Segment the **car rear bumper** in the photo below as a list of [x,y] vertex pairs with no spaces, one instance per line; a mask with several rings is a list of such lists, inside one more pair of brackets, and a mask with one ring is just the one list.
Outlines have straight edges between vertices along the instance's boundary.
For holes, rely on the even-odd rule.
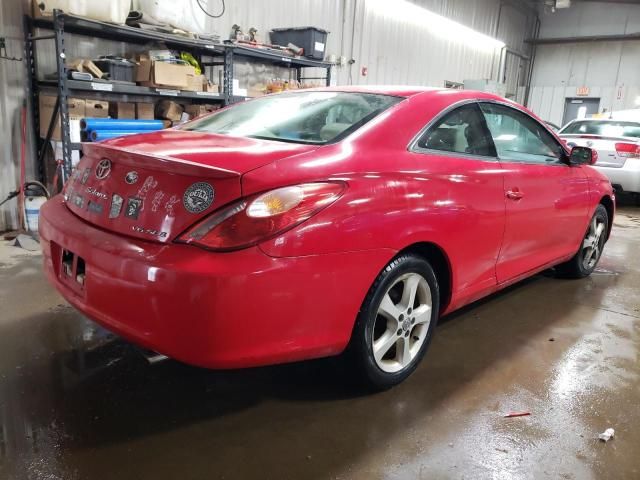
[[[213,368],[236,368],[286,362],[339,354],[348,343],[357,313],[370,285],[394,252],[386,249],[292,258],[275,258],[267,256],[257,247],[230,253],[214,253],[186,245],[154,243],[113,234],[92,226],[71,213],[58,195],[41,208],[40,231],[44,256],[44,268],[50,281],[69,303],[101,325],[134,343],[186,363]],[[86,262],[86,272],[83,286],[61,271],[61,250],[69,250]]]
[[605,167],[596,165],[593,167],[608,177],[614,187],[623,191],[628,192],[640,193],[640,159],[627,159],[623,167],[619,168]]

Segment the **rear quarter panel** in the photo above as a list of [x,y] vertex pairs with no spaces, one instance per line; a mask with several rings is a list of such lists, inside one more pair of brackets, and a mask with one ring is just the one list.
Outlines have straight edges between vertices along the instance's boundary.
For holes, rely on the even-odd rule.
[[[451,103],[449,91],[427,98],[413,97],[402,102],[342,142],[322,148],[310,154],[275,162],[245,175],[243,179],[243,193],[248,194],[280,186],[308,181],[339,180],[346,181],[349,187],[338,201],[298,227],[260,245],[264,252],[271,256],[290,257],[385,248],[396,252],[417,242],[432,242],[444,251],[451,266],[453,293],[495,287],[495,265],[504,229],[504,198],[502,174],[499,162],[462,159],[444,155],[428,155],[409,152],[406,147],[430,119]],[[457,102],[465,96],[455,95]],[[381,271],[387,261],[378,266]]]

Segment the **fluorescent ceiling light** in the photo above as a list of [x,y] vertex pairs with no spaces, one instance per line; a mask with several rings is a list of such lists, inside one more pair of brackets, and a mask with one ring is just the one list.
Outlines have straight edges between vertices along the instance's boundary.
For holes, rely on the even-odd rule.
[[479,50],[492,50],[501,48],[505,46],[504,42],[479,32],[452,20],[428,10],[406,0],[366,0],[366,5],[385,17],[393,18],[399,21],[416,25],[437,36],[453,42],[458,42]]

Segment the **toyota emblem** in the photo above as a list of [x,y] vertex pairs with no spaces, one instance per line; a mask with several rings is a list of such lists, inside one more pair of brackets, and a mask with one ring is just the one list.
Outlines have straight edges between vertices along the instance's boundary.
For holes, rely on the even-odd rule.
[[102,159],[98,164],[95,171],[95,175],[97,179],[101,180],[105,178],[110,174],[111,168],[111,161],[107,159]]

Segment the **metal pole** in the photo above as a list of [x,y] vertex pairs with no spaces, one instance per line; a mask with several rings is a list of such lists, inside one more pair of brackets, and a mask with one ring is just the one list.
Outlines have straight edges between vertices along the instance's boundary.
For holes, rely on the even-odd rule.
[[[36,152],[39,158],[41,157],[39,146],[44,151],[44,145],[40,145],[39,138],[39,107],[37,83],[37,71],[33,37],[31,37],[32,31],[31,21],[29,17],[25,16],[23,21],[23,25],[25,38],[24,54],[26,74],[25,90],[27,103],[30,103],[31,109],[31,135]],[[36,166],[40,180],[44,179],[44,165],[39,161]]]
[[63,185],[70,176],[73,168],[72,164],[70,132],[68,105],[68,97],[69,95],[67,83],[66,57],[64,39],[64,17],[60,10],[54,10],[54,26],[56,57],[58,80],[58,93],[60,116],[60,124],[62,147],[62,157],[63,162],[61,174]]

